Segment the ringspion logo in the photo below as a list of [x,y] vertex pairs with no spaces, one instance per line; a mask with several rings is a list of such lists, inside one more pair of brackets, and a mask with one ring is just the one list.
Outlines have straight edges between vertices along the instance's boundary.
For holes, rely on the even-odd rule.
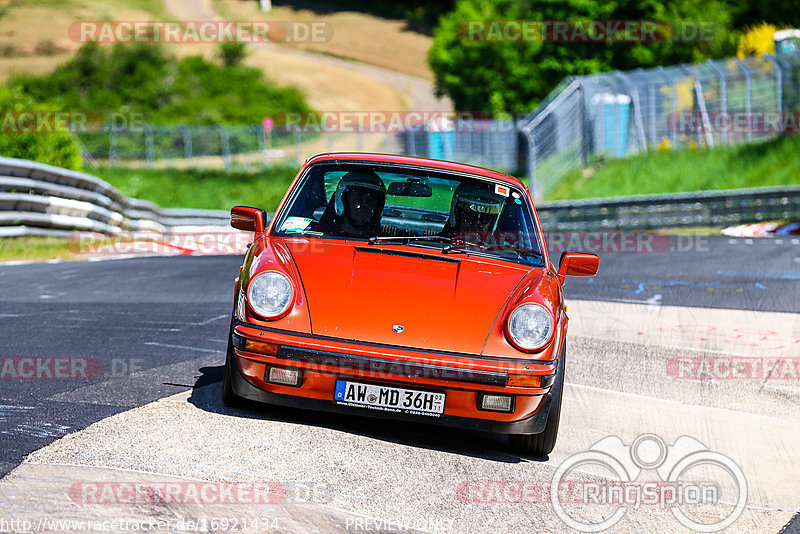
[[[550,480],[483,480],[465,481],[457,486],[456,495],[459,501],[469,504],[550,504],[565,525],[579,532],[600,532],[613,527],[622,520],[629,510],[645,506],[655,506],[669,511],[681,525],[697,532],[716,532],[729,527],[740,517],[746,504],[748,489],[743,471],[732,458],[710,449],[692,437],[680,436],[671,445],[655,434],[642,434],[627,445],[617,435],[603,438],[585,451],[573,455],[560,464]],[[709,506],[714,511],[709,522]]]

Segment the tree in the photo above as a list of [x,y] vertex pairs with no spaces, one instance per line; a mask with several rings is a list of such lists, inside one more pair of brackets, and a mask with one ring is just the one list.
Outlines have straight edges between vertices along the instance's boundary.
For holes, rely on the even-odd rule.
[[[429,55],[429,63],[435,75],[437,94],[450,96],[458,110],[497,112],[497,102],[503,102],[509,112],[528,113],[566,76],[694,61],[732,54],[735,49],[735,38],[730,31],[732,16],[727,5],[720,0],[707,0],[699,5],[692,0],[679,0],[665,4],[648,0],[633,0],[616,3],[599,0],[538,0],[531,2],[516,0],[459,0],[453,11],[440,19]],[[541,38],[516,39],[507,21],[572,21],[572,28],[591,28],[588,22],[593,21],[668,21],[657,25],[656,41],[636,41],[634,34],[626,34],[632,41],[545,42]]]

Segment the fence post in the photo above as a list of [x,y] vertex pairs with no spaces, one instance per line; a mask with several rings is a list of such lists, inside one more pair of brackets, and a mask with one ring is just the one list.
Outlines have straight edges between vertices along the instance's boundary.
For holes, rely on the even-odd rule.
[[633,119],[640,138],[645,150],[647,150],[647,143],[642,114],[641,113],[641,100],[639,90],[635,85],[628,75],[616,69],[615,74],[624,81],[630,92],[633,116]]
[[154,149],[153,132],[152,128],[149,124],[144,126],[145,132],[146,154],[146,160],[149,167],[153,168],[154,156]]
[[526,130],[523,126],[522,133],[525,135],[528,147],[528,163],[529,189],[535,202],[541,201],[541,188],[537,181],[536,174],[536,166],[537,162],[536,157],[536,146],[533,131]]
[[109,130],[109,160],[112,167],[117,163],[118,159],[116,140],[116,127],[113,121]]
[[256,126],[256,130],[258,141],[259,146],[259,150],[262,156],[262,161],[265,166],[268,166],[269,162],[269,157],[266,146],[266,136],[265,131],[263,127],[259,125],[260,126]]
[[648,150],[657,147],[658,142],[656,139],[656,104],[655,87],[655,83],[651,83],[649,87],[650,99],[650,141],[649,145]]
[[587,111],[585,90],[580,80],[578,79],[577,91],[579,96],[580,106],[579,104],[580,124],[581,163],[583,167],[587,167],[589,160],[589,124]]
[[[677,89],[676,85],[671,77],[667,75],[662,66],[656,67],[662,75],[667,81],[670,86],[672,98],[671,101],[671,117],[675,118],[677,110]],[[670,138],[672,145],[673,149],[677,143],[677,133],[674,128],[670,128]]]
[[782,65],[775,57],[769,54],[765,53],[764,56],[774,64],[776,72],[776,81],[777,89],[776,91],[777,109],[779,116],[781,127],[781,135],[783,132],[782,126],[784,121],[783,112],[783,89],[782,85],[783,79]]
[[[727,105],[727,77],[721,69],[717,66],[715,61],[711,60],[708,63],[719,76],[720,80],[720,112],[724,116],[728,114]],[[726,129],[723,129],[722,134],[722,138],[723,144],[728,144],[728,134]]]
[[746,117],[748,118],[747,137],[748,142],[752,142],[752,122],[751,107],[752,103],[751,82],[751,74],[749,70],[743,62],[737,58],[733,58],[745,75],[746,89],[746,97],[745,101],[746,113]]
[[187,164],[187,166],[191,165],[193,156],[192,153],[192,144],[191,133],[189,129],[185,126],[181,126],[181,130],[183,135],[184,149],[184,154]]
[[217,125],[221,140],[221,148],[224,166],[226,172],[230,172],[231,166],[231,161],[229,143],[229,139],[227,131],[223,126]]
[[709,118],[705,101],[702,85],[698,76],[693,73],[684,63],[680,66],[686,73],[694,79],[695,102],[700,111],[700,125],[696,135],[696,142],[698,145],[704,136],[708,147],[714,147],[711,130],[706,129],[706,125]]

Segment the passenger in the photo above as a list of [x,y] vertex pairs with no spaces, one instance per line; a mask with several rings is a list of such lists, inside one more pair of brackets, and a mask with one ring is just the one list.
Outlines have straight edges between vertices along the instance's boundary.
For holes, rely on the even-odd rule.
[[484,241],[489,234],[495,230],[496,223],[503,206],[503,200],[491,191],[491,184],[480,184],[465,182],[457,187],[452,197],[450,217],[440,235],[448,237],[460,237],[471,241],[480,242]]

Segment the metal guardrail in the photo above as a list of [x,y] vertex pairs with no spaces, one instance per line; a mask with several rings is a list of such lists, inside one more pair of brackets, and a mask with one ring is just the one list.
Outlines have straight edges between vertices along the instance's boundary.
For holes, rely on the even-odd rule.
[[[94,176],[31,161],[0,157],[0,236],[33,235],[65,236],[75,231],[114,233],[122,231],[148,231],[166,233],[180,228],[209,226],[229,227],[229,212],[222,210],[163,209],[150,202],[126,197],[108,183]],[[544,230],[644,230],[675,227],[706,226],[724,226],[773,220],[800,220],[800,186],[784,186],[657,195],[640,195],[611,198],[543,202],[537,204],[537,211]]]
[[778,220],[800,220],[800,186],[782,186],[656,195],[640,195],[610,198],[545,202],[537,204],[537,211],[544,231],[567,230],[646,230],[663,228],[709,226],[713,227]]
[[206,226],[227,227],[229,223],[229,212],[222,210],[163,209],[151,202],[127,197],[108,183],[94,176],[49,165],[25,160],[0,157],[0,236],[39,235],[64,236],[73,231],[86,231],[106,233],[125,231],[148,231],[164,233],[177,228],[192,226]]

